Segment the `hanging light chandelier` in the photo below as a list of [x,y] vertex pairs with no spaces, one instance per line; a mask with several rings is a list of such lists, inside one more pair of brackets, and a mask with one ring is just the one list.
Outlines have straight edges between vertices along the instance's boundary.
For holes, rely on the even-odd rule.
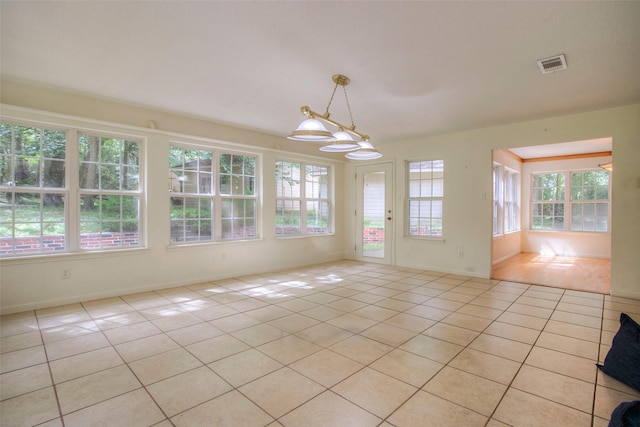
[[[369,136],[356,131],[346,90],[346,86],[350,83],[350,78],[340,74],[336,74],[331,77],[335,84],[334,89],[324,114],[320,114],[312,110],[307,106],[301,107],[301,112],[307,117],[287,138],[292,140],[301,141],[321,142],[326,143],[319,148],[322,152],[347,152],[346,158],[354,160],[367,160],[381,158],[382,154],[377,151],[369,141]],[[330,118],[330,107],[338,86],[343,86],[345,98],[351,121],[351,126],[346,126]],[[333,133],[326,129],[324,123],[334,126],[339,130]],[[354,135],[359,140],[354,140]]]

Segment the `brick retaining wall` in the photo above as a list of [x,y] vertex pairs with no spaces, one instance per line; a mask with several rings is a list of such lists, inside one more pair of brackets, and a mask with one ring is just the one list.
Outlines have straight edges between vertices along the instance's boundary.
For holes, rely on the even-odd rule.
[[[0,237],[0,255],[15,254],[40,253],[47,253],[61,251],[65,251],[65,237],[62,235],[47,235],[42,238],[36,237],[17,237],[15,240],[15,250],[12,250],[12,243],[13,239],[10,237]],[[81,236],[81,247],[84,249],[92,249],[122,247],[133,247],[139,245],[138,232],[127,232],[125,233],[92,233]]]

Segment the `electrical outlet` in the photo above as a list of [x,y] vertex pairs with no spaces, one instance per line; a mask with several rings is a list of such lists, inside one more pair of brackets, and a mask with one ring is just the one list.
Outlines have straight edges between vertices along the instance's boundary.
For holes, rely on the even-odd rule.
[[70,269],[64,269],[60,271],[60,278],[63,279],[69,279],[70,277]]
[[463,258],[464,254],[463,250],[459,250],[458,254],[459,258]]

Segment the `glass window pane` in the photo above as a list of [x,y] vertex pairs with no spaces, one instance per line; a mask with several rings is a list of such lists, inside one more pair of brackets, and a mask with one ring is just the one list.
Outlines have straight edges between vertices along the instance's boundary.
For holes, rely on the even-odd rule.
[[126,165],[139,165],[140,149],[140,144],[136,142],[130,141],[124,141],[123,158],[123,163]]
[[125,167],[123,171],[124,172],[123,179],[123,185],[125,190],[129,190],[134,191],[138,190],[139,183],[140,179],[139,171],[139,167],[135,166],[130,167]]
[[276,235],[296,235],[300,234],[301,230],[300,226],[301,220],[300,202],[296,200],[276,200]]
[[220,157],[220,172],[224,174],[231,174],[231,157],[233,157],[229,154],[221,154]]
[[582,186],[582,173],[578,172],[573,172],[571,175],[571,181],[572,187],[578,187]]
[[45,160],[44,162],[43,179],[42,183],[44,187],[57,188],[64,188],[64,176],[65,160]]
[[584,203],[583,206],[583,212],[585,216],[594,216],[595,214],[595,204],[593,203]]
[[221,223],[222,235],[222,239],[232,239],[233,235],[233,221],[230,219],[222,219]]
[[231,194],[231,176],[227,175],[221,175],[220,178],[220,194],[228,195]]
[[171,219],[180,219],[184,218],[184,198],[178,197],[171,197],[170,202],[170,215]]
[[107,190],[120,190],[120,167],[116,165],[112,165],[102,164],[99,171],[100,173],[100,189]]
[[12,126],[7,124],[0,124],[0,154],[12,154],[13,150],[12,149]]
[[200,227],[199,232],[200,236],[200,240],[211,240],[212,238],[212,222],[209,220],[202,220],[204,221],[200,221]]
[[609,207],[607,203],[597,203],[596,206],[596,215],[600,217],[608,217],[608,207]]
[[65,132],[44,129],[42,134],[43,146],[42,151],[44,157],[52,159],[65,159],[65,154],[66,136]]
[[443,195],[443,187],[444,189],[443,183],[443,179],[437,179],[433,180],[433,196],[436,197],[442,197]]
[[14,126],[14,146],[16,155],[29,156],[34,156],[40,153],[41,143],[41,130],[35,128],[20,126]]
[[244,194],[243,181],[243,177],[234,175],[233,177],[232,175],[232,190],[231,194],[234,195],[242,195]]
[[232,200],[230,199],[222,199],[221,204],[222,212],[221,214],[222,218],[232,218],[233,214],[233,207]]
[[244,171],[244,160],[243,156],[233,155],[232,156],[232,173],[235,175],[242,175]]
[[596,189],[596,196],[595,198],[599,200],[608,200],[609,198],[609,193],[608,186],[597,186]]
[[15,178],[15,186],[24,187],[40,187],[40,171],[41,163],[39,157],[25,157],[19,156],[16,157]]

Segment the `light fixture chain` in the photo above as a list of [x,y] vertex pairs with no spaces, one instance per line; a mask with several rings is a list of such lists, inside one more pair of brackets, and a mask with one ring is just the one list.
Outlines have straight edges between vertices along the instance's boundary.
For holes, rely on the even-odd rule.
[[351,121],[351,129],[354,130],[355,130],[355,126],[354,122],[350,105],[347,94],[346,87],[347,86],[343,86],[344,93],[346,102],[348,109]]
[[325,115],[326,119],[330,117],[330,113],[329,110],[334,97],[336,91],[338,86],[338,83],[336,82],[335,86],[328,104],[326,108]]

